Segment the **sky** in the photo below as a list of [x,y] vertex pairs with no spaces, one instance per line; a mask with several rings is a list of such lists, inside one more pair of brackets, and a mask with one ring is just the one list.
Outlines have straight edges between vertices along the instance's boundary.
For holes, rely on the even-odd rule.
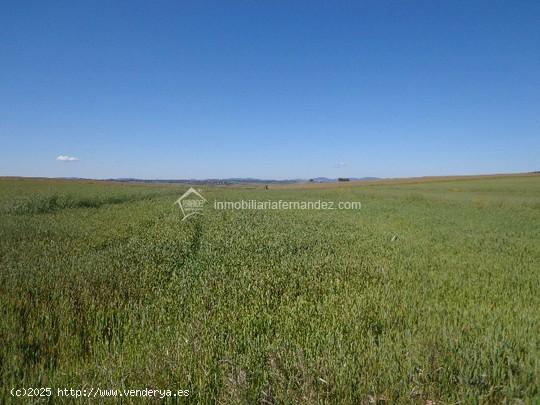
[[0,5],[0,175],[105,178],[128,177],[151,179],[254,177],[272,179],[327,177],[396,177],[540,171],[540,1],[280,1],[2,1]]

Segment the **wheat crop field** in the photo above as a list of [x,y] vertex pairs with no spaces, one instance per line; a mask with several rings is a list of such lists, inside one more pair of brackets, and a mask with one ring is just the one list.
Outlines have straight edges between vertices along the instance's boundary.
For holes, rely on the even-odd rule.
[[[208,201],[200,213],[182,221],[182,211],[173,203],[189,186],[132,184],[89,181],[3,178],[0,186],[0,403],[15,401],[8,391],[13,387],[83,387],[189,390],[189,397],[162,399],[178,403],[259,404],[408,404],[540,404],[540,174],[481,178],[443,178],[402,182],[367,182],[314,187],[298,185],[265,188],[260,186],[194,186]],[[213,201],[254,200],[282,201],[361,201],[361,210],[285,210],[215,209]],[[34,398],[36,402],[62,402],[62,398]]]

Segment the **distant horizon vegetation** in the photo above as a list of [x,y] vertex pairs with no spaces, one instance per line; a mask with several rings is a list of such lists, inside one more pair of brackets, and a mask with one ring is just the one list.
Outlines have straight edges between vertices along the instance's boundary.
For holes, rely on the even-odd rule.
[[501,176],[507,176],[533,174],[540,174],[540,170],[536,171],[525,172],[499,173],[471,174],[459,175],[433,175],[415,176],[393,177],[375,177],[371,176],[361,177],[350,177],[344,176],[333,178],[321,176],[317,177],[305,178],[276,179],[268,178],[267,179],[251,177],[202,178],[204,179],[190,178],[166,179],[157,178],[153,179],[135,178],[128,177],[112,178],[63,177],[33,176],[0,176],[0,178],[27,179],[37,179],[80,180],[111,182],[138,183],[157,183],[164,184],[168,183],[172,184],[176,183],[183,184],[237,184],[270,183],[280,184],[303,183],[333,183],[345,181],[364,181],[387,180],[410,179],[437,178],[457,178]]

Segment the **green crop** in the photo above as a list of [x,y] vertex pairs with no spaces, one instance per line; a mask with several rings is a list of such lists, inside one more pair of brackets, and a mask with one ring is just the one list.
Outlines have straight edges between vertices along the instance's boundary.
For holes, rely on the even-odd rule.
[[[238,404],[329,403],[341,404],[366,403],[539,403],[540,395],[540,175],[411,183],[348,184],[333,188],[242,188],[205,186],[201,192],[208,201],[202,213],[182,222],[182,211],[173,203],[188,187],[129,185],[92,182],[2,179],[0,185],[0,402],[14,401],[8,390],[15,387],[73,387],[189,389],[190,396],[177,402]],[[362,201],[362,210],[216,210],[212,201],[237,201],[241,199],[305,201]]]

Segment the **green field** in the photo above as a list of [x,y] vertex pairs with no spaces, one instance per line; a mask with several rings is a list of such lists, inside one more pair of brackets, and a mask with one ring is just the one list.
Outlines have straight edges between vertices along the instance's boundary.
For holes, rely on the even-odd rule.
[[[13,401],[8,391],[13,387],[51,387],[139,389],[189,389],[190,395],[178,403],[263,404],[305,403],[361,404],[366,403],[540,403],[540,175],[343,185],[336,187],[201,187],[209,202],[202,213],[182,222],[180,209],[172,204],[188,187],[116,184],[95,182],[12,179],[0,179],[0,402]],[[362,210],[215,210],[213,200],[240,200],[361,201]]]

